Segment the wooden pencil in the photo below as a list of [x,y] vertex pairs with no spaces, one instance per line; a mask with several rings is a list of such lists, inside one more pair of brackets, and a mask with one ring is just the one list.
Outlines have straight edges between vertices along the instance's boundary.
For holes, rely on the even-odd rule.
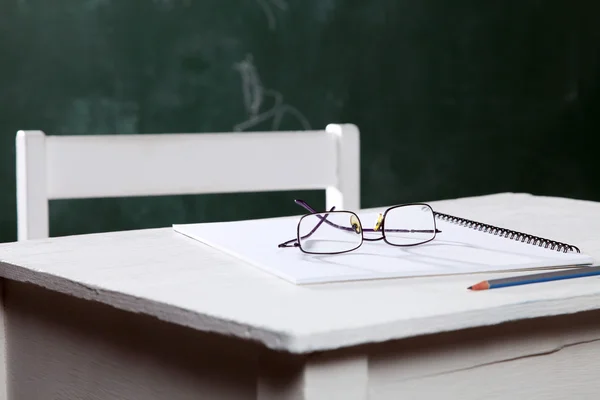
[[600,275],[600,266],[588,266],[590,267],[572,268],[565,270],[518,276],[483,281],[469,287],[468,289],[476,291],[530,284],[546,282],[559,280],[572,279]]

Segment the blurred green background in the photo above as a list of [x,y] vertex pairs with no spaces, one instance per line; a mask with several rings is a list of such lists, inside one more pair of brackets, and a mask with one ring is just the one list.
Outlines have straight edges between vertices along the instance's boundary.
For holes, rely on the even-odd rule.
[[[529,0],[490,2],[471,0],[372,0],[367,2],[351,0],[3,0],[0,7],[0,241],[16,240],[15,170],[14,137],[18,129],[40,129],[49,134],[108,134],[229,131],[253,115],[272,110],[279,94],[287,111],[278,129],[323,129],[329,122],[351,122],[361,129],[362,203],[364,207],[512,191],[600,200],[599,169],[596,165],[599,95],[600,3]],[[51,201],[51,235],[57,235],[164,226],[180,223],[276,216],[302,212],[291,200],[299,196],[323,208],[324,192],[314,191],[303,193],[274,193]],[[266,94],[254,107],[244,102],[243,85]],[[271,120],[244,130],[272,129]],[[224,153],[223,166],[238,168]],[[203,171],[193,171],[203,180]]]

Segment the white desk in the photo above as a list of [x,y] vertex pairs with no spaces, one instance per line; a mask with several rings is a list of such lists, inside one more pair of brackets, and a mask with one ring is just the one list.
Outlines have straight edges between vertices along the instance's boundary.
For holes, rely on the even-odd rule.
[[[270,399],[534,399],[599,399],[600,386],[596,381],[600,366],[600,279],[590,278],[484,292],[468,292],[465,287],[491,275],[401,279],[297,287],[168,229],[160,229],[77,236],[0,245],[0,274],[4,279],[4,322],[8,395],[10,399]],[[571,243],[600,261],[600,203],[512,194],[501,194],[431,203],[436,210],[501,225]]]

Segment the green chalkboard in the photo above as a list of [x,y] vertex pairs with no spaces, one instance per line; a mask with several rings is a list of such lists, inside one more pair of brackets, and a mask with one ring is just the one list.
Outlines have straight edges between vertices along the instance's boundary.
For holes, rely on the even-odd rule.
[[[40,129],[50,134],[110,134],[323,128],[328,122],[352,122],[361,128],[362,204],[368,206],[509,191],[600,199],[600,171],[596,166],[597,129],[600,123],[599,77],[600,27],[595,19],[600,10],[599,2],[519,0],[488,2],[472,0],[376,0],[368,1],[346,0],[6,0],[0,3],[0,241],[16,239],[14,136],[18,129]],[[291,199],[300,195],[322,208],[325,194],[316,192],[55,201],[51,203],[51,235],[165,226],[175,222],[195,222],[282,215],[298,212]],[[236,164],[223,155],[223,164]]]

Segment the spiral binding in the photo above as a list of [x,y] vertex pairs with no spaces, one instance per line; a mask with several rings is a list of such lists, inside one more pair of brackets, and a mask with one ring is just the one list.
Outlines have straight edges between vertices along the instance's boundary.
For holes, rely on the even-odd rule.
[[434,216],[438,219],[459,225],[465,227],[507,238],[513,240],[520,241],[529,244],[535,245],[553,250],[560,251],[566,253],[570,251],[580,253],[580,250],[575,246],[560,242],[532,235],[491,225],[438,212],[434,212]]

